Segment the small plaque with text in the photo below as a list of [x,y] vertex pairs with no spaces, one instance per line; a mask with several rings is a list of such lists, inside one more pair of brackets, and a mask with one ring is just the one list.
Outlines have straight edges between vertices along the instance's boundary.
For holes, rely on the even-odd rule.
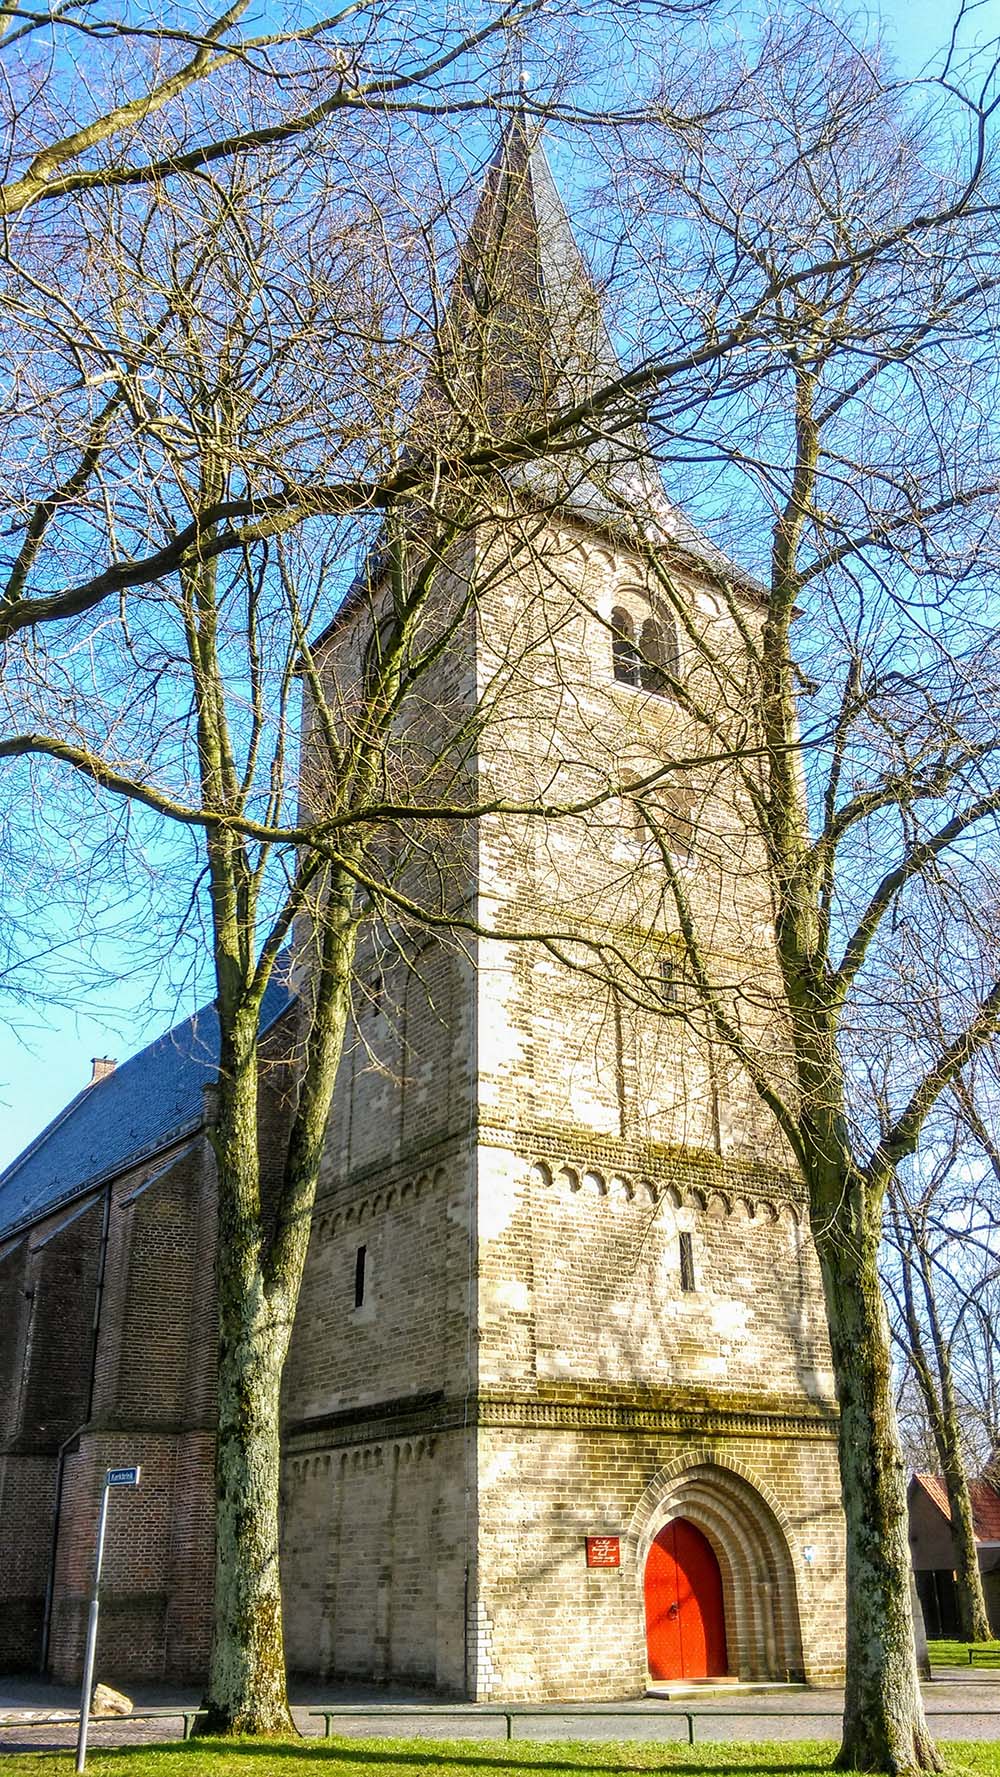
[[585,1537],[586,1555],[586,1565],[591,1568],[620,1568],[620,1538],[616,1535],[594,1535]]

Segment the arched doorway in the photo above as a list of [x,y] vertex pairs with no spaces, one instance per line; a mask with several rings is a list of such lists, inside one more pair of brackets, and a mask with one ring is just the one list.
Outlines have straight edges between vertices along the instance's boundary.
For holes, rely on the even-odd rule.
[[[803,1679],[804,1671],[795,1573],[786,1525],[777,1502],[771,1503],[760,1481],[708,1452],[692,1451],[652,1477],[633,1515],[629,1541],[634,1549],[637,1590],[636,1638],[645,1643],[650,1671],[658,1676],[663,1669],[649,1635],[650,1594],[663,1553],[662,1535],[682,1521],[706,1543],[715,1563],[712,1572],[721,1575],[723,1640],[721,1664],[700,1676],[733,1676],[746,1681]],[[676,1602],[680,1614],[681,1599],[667,1597],[665,1608]],[[679,1676],[696,1676],[689,1668]],[[688,1548],[692,1539],[683,1531]]]
[[649,1548],[644,1579],[648,1663],[651,1676],[658,1680],[697,1679],[727,1675],[728,1669],[722,1580],[718,1562],[706,1537],[687,1518],[677,1517],[664,1524]]

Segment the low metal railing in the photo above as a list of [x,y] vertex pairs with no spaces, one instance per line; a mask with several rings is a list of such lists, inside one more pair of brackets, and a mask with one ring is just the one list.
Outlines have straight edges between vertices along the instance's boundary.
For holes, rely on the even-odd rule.
[[[191,1737],[195,1720],[207,1713],[203,1708],[174,1705],[133,1708],[127,1715],[91,1715],[91,1725],[104,1726],[128,1723],[139,1720],[169,1720],[181,1717],[183,1722],[182,1737],[185,1741]],[[29,1720],[22,1716],[0,1716],[0,1729],[6,1728],[31,1729],[56,1726],[78,1725],[79,1710],[33,1714]]]
[[[323,1708],[305,1708],[306,1715],[324,1721],[324,1738],[333,1737],[335,1721],[366,1718],[380,1722],[390,1733],[394,1724],[417,1717],[504,1723],[504,1740],[515,1740],[515,1722],[550,1718],[598,1721],[607,1718],[659,1723],[676,1722],[685,1724],[687,1745],[697,1744],[696,1722],[747,1720],[783,1721],[789,1719],[840,1722],[840,1706],[806,1708],[731,1706],[722,1709],[680,1708],[636,1710],[635,1704],[624,1706],[536,1705],[456,1706],[453,1712],[444,1704],[385,1705],[380,1704],[345,1704]],[[126,1725],[132,1721],[182,1719],[182,1739],[190,1739],[196,1721],[207,1713],[203,1708],[168,1705],[135,1709],[128,1716],[96,1718],[102,1726]],[[0,1728],[30,1729],[77,1724],[79,1712],[69,1711],[47,1715],[0,1717]],[[927,1720],[1000,1718],[1000,1709],[971,1707],[925,1710]],[[664,1738],[682,1739],[680,1734]]]
[[[840,1721],[841,1707],[801,1709],[767,1709],[739,1706],[723,1709],[683,1709],[636,1711],[635,1706],[623,1707],[603,1705],[592,1710],[573,1706],[544,1705],[494,1706],[477,1706],[474,1715],[470,1712],[464,1719],[504,1721],[506,1741],[514,1740],[513,1721],[549,1717],[598,1720],[619,1717],[660,1722],[672,1721],[685,1722],[688,1745],[696,1744],[696,1721],[742,1718],[781,1721],[790,1718]],[[333,1721],[351,1717],[377,1719],[389,1724],[401,1718],[450,1714],[446,1706],[394,1705],[343,1705],[338,1708],[310,1709],[307,1714],[324,1719],[324,1738],[333,1737]],[[1000,1717],[1000,1708],[974,1708],[926,1710],[926,1719]]]

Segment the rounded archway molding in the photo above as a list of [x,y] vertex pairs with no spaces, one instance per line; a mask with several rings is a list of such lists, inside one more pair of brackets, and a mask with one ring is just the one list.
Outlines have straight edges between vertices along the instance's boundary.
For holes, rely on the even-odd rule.
[[804,1667],[790,1525],[786,1514],[769,1487],[748,1465],[708,1447],[694,1446],[676,1456],[650,1479],[633,1513],[624,1539],[642,1599],[647,1558],[652,1541],[672,1518],[685,1518],[703,1532],[718,1559],[723,1581],[727,1644],[731,1671],[743,1679],[779,1679],[802,1677]]

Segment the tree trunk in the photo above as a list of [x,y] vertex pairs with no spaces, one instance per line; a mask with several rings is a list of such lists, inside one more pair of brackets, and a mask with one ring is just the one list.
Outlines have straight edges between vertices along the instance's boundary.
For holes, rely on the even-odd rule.
[[949,1502],[956,1567],[956,1583],[961,1637],[971,1642],[990,1640],[991,1633],[977,1551],[967,1472],[963,1455],[949,1344],[942,1327],[929,1255],[925,1247],[920,1250],[919,1267],[940,1387],[936,1400],[928,1367],[917,1375],[923,1384],[926,1376],[925,1394]]
[[281,1375],[287,1344],[285,1317],[279,1320],[261,1292],[254,1299],[229,1301],[220,1311],[218,1434],[216,1460],[216,1510],[215,1607],[206,1717],[199,1726],[202,1733],[276,1734],[294,1731],[287,1700],[279,1563],[279,1408]]
[[835,1209],[814,1216],[814,1230],[823,1278],[840,1417],[839,1438],[842,1496],[846,1520],[847,1676],[842,1744],[835,1764],[838,1769],[889,1773],[895,1776],[942,1767],[926,1725],[916,1666],[911,1601],[905,1477],[892,1393],[889,1331],[877,1268],[878,1218],[870,1222],[862,1180],[844,1178]]
[[280,1382],[290,1334],[290,1317],[283,1292],[270,1299],[264,1271],[266,1249],[259,1160],[257,1012],[236,1019],[236,1038],[229,1040],[223,1027],[214,1146],[217,1160],[219,1219],[216,1258],[218,1309],[215,1586],[211,1658],[202,1733],[273,1734],[293,1731],[286,1690],[279,1563]]
[[214,1144],[218,1169],[219,1224],[216,1261],[219,1327],[215,1593],[209,1684],[200,1733],[264,1735],[295,1731],[287,1701],[279,1559],[280,1389],[307,1251],[320,1162],[348,1014],[355,935],[353,881],[344,873],[334,878],[325,897],[295,1105],[280,1175],[263,1192],[259,1147],[257,1008],[239,1011],[222,1034]]

